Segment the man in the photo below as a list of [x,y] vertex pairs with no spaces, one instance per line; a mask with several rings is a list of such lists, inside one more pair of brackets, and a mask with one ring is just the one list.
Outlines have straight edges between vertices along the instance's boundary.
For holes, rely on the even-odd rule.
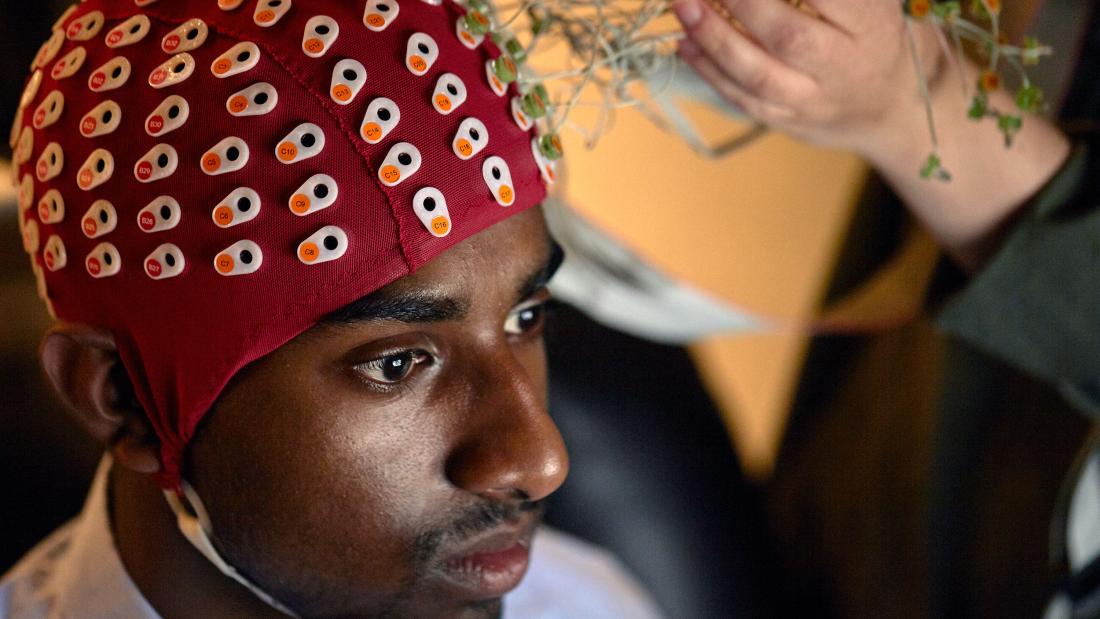
[[541,502],[561,484],[568,470],[567,454],[545,404],[546,372],[541,338],[547,282],[561,260],[538,209],[553,162],[522,113],[536,102],[519,91],[478,15],[451,3],[263,0],[246,10],[239,2],[88,0],[64,15],[36,59],[13,130],[24,244],[48,304],[61,321],[41,343],[42,366],[83,425],[109,448],[81,516],[30,553],[0,584],[0,617],[496,617],[656,616],[645,594],[606,555],[550,531],[537,531]]

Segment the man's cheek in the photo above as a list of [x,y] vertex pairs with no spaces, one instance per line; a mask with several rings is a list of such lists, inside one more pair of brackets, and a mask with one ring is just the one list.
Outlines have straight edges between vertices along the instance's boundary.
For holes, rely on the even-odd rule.
[[274,590],[287,589],[296,597],[324,607],[332,604],[375,605],[402,593],[407,583],[415,579],[414,561],[409,557],[415,534],[392,494],[381,493],[345,478],[328,478],[324,486],[314,485],[312,491],[290,489],[286,500],[271,513],[247,523],[238,536],[250,541],[243,545],[252,554],[239,565],[251,565]]
[[397,563],[425,523],[433,521],[441,511],[446,511],[450,494],[436,468],[442,458],[437,448],[443,443],[430,428],[410,432],[402,428],[366,428],[358,423],[348,423],[335,423],[340,438],[326,443],[312,466],[307,464],[298,476],[302,488],[312,489],[304,494],[303,517],[308,521],[316,536],[331,539],[334,551],[348,553],[351,547],[369,543],[376,557],[386,556]]

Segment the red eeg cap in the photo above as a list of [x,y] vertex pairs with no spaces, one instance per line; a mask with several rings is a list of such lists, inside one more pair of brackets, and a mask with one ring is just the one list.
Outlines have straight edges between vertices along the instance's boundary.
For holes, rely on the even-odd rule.
[[460,25],[465,10],[449,0],[257,0],[89,0],[70,9],[36,59],[12,133],[23,236],[44,297],[60,319],[109,329],[162,445],[162,487],[178,487],[182,455],[202,418],[237,370],[286,343],[327,314],[410,273],[461,240],[540,203],[546,194],[534,131],[518,111],[517,87],[494,83],[486,64],[502,52]]

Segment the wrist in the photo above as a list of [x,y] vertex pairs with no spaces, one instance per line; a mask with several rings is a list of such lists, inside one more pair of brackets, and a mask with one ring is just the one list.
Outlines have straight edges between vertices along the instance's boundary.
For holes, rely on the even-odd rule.
[[[921,179],[920,167],[934,148],[924,112],[907,111],[908,119],[897,118],[894,122],[897,129],[890,142],[878,141],[863,155],[891,184],[916,216],[924,222],[945,247],[966,266],[975,267],[981,263],[1007,229],[1013,214],[1055,174],[1069,155],[1069,139],[1047,119],[1039,115],[1025,115],[1022,129],[1008,148],[993,119],[975,121],[968,116],[969,104],[957,71],[963,70],[961,78],[965,84],[975,84],[979,71],[975,65],[964,61],[958,69],[952,62],[940,75],[930,92],[942,164],[952,177],[949,182]],[[1015,113],[1016,103],[1012,94],[1002,89],[989,94],[989,105],[1006,113]]]
[[929,116],[934,124],[936,138],[953,131],[960,121],[971,122],[966,116],[966,102],[958,71],[963,71],[962,79],[969,81],[976,73],[967,60],[960,66],[949,61],[937,46],[934,53],[927,53],[922,56],[921,67],[925,74],[926,92],[919,85],[919,78],[911,60],[908,61],[905,80],[899,88],[898,95],[882,119],[867,131],[855,150],[874,167],[885,172],[893,171],[917,174],[929,155],[937,149]]

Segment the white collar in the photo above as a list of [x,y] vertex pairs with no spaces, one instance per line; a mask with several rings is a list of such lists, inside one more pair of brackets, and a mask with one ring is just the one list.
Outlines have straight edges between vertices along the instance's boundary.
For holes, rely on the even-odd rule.
[[51,581],[57,596],[56,605],[65,612],[77,612],[84,617],[125,617],[135,619],[160,619],[158,614],[145,599],[126,571],[115,544],[110,523],[108,500],[108,483],[112,460],[109,454],[101,460],[90,491],[80,515],[74,522],[66,559],[57,563]]
[[[126,571],[114,541],[108,505],[108,483],[113,461],[109,453],[102,458],[81,514],[75,521],[67,551],[68,559],[59,563],[53,577],[56,588],[56,602],[62,609],[80,609],[82,616],[97,617],[124,617],[136,619],[159,619],[159,615],[145,599]],[[169,500],[170,504],[177,516],[182,534],[224,573],[245,586],[264,601],[290,616],[294,615],[274,602],[271,598],[237,574],[234,569],[223,561],[207,537],[208,532],[200,529],[199,519],[188,516],[180,503]],[[193,507],[205,513],[197,496],[192,492],[189,497]]]
[[1100,555],[1100,452],[1094,449],[1088,456],[1085,466],[1077,482],[1071,501],[1067,525],[1066,538],[1067,552],[1071,570],[1075,573],[1083,569]]

